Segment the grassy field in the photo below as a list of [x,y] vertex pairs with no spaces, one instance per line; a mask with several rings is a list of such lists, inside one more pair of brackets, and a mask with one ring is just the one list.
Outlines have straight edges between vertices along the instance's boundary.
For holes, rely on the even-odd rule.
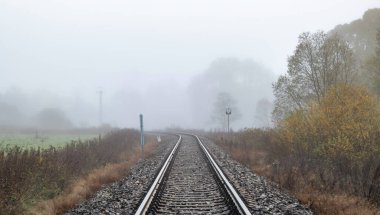
[[12,147],[16,145],[24,149],[32,148],[36,148],[40,147],[42,149],[48,148],[53,145],[55,148],[59,148],[72,141],[81,140],[86,140],[98,137],[98,134],[35,134],[27,133],[29,134],[23,133],[0,133],[0,149],[3,148]]

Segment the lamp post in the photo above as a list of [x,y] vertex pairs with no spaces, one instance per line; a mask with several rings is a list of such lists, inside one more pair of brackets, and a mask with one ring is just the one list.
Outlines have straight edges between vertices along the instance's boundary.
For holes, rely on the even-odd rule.
[[226,109],[227,121],[227,130],[228,134],[230,130],[229,127],[229,118],[232,112],[231,113],[231,108],[227,107]]

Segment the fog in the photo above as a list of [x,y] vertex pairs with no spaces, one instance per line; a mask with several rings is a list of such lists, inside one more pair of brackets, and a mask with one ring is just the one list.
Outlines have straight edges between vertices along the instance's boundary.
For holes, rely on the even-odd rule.
[[[367,9],[380,7],[380,2],[376,0],[362,0],[309,1],[301,0],[277,1],[217,0],[203,1],[197,0],[188,2],[169,0],[150,1],[92,0],[1,0],[0,8],[0,126],[60,128],[98,126],[101,122],[120,127],[138,127],[138,115],[143,112],[147,129],[157,129],[169,127],[220,129],[226,127],[212,119],[217,98],[220,93],[227,93],[234,101],[232,114],[240,113],[241,117],[230,122],[233,129],[270,126],[270,111],[273,98],[271,84],[281,74],[286,72],[286,60],[296,46],[298,35],[304,31],[329,30],[335,26],[360,18]],[[99,118],[99,91],[102,91],[102,119]],[[53,118],[61,123],[53,124],[47,119]]]

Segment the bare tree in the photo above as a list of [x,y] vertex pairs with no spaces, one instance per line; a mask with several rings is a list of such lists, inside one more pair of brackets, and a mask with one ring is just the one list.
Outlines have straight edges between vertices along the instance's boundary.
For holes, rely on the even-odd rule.
[[236,100],[229,94],[225,92],[222,92],[218,94],[214,103],[214,106],[213,111],[211,117],[212,122],[216,123],[216,124],[221,126],[222,129],[225,129],[227,127],[226,108],[230,108],[232,113],[230,116],[230,123],[237,120],[241,118],[241,114],[237,106]]
[[260,127],[271,127],[271,113],[273,109],[273,103],[268,100],[269,99],[263,98],[257,102],[256,107],[255,122],[255,126]]
[[343,41],[337,34],[329,35],[321,31],[312,34],[308,32],[300,35],[298,44],[294,53],[288,60],[288,70],[286,75],[282,75],[273,85],[275,97],[275,106],[273,114],[275,121],[284,118],[287,113],[293,110],[303,108],[311,99],[320,100],[331,86],[338,83],[347,84],[351,83],[355,80],[356,65],[352,50],[347,42]]
[[214,109],[214,103],[219,92],[227,92],[236,101],[240,112],[244,117],[237,121],[232,122],[235,128],[242,128],[251,125],[255,114],[255,106],[259,99],[264,97],[271,100],[273,96],[271,85],[276,79],[273,73],[262,65],[250,59],[242,60],[235,58],[219,58],[212,62],[212,63],[208,69],[194,78],[190,84],[188,89],[188,93],[190,97],[191,113],[194,117],[193,118],[195,124],[200,127],[207,127],[216,125],[210,118]]

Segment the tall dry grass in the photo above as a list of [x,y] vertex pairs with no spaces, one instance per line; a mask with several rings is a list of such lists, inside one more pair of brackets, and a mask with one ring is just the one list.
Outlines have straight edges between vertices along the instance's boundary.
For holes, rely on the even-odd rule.
[[[38,202],[56,197],[63,194],[70,187],[74,190],[79,190],[71,196],[80,196],[85,197],[89,195],[90,191],[96,189],[97,185],[117,177],[116,173],[111,174],[102,180],[101,173],[104,172],[121,169],[123,165],[111,166],[114,164],[124,162],[135,153],[131,152],[139,145],[139,132],[135,130],[120,130],[109,133],[102,138],[85,141],[80,141],[72,142],[61,149],[57,149],[53,147],[46,149],[31,149],[23,150],[17,146],[0,151],[0,214],[24,214],[29,209],[35,206]],[[95,169],[103,169],[102,170],[89,174]],[[87,176],[87,180],[79,180]]]
[[[93,170],[74,181],[63,193],[49,200],[41,202],[34,208],[29,211],[32,214],[51,215],[60,214],[75,206],[78,203],[91,196],[105,184],[108,184],[119,180],[127,175],[132,166],[136,164],[141,157],[140,155],[141,149],[135,145],[134,149],[123,152],[120,157],[121,161],[120,163],[108,164],[107,165]],[[144,154],[148,159],[154,152],[157,145],[151,136],[146,139],[146,144],[144,148]]]
[[[322,160],[309,159],[307,156],[301,158],[293,157],[274,130],[269,130],[253,129],[230,134],[213,132],[208,134],[208,138],[218,145],[235,159],[247,166],[257,174],[265,177],[279,184],[280,188],[288,190],[294,194],[302,203],[309,205],[316,214],[359,214],[380,214],[380,209],[369,196],[365,196],[361,190],[371,189],[371,184],[362,183],[359,181],[355,184],[350,182],[356,179],[355,175],[355,171],[350,172],[346,170],[346,175],[334,171],[333,167]],[[350,168],[351,163],[346,163],[346,167]],[[373,184],[377,183],[374,180]],[[371,165],[378,165],[374,163]]]

